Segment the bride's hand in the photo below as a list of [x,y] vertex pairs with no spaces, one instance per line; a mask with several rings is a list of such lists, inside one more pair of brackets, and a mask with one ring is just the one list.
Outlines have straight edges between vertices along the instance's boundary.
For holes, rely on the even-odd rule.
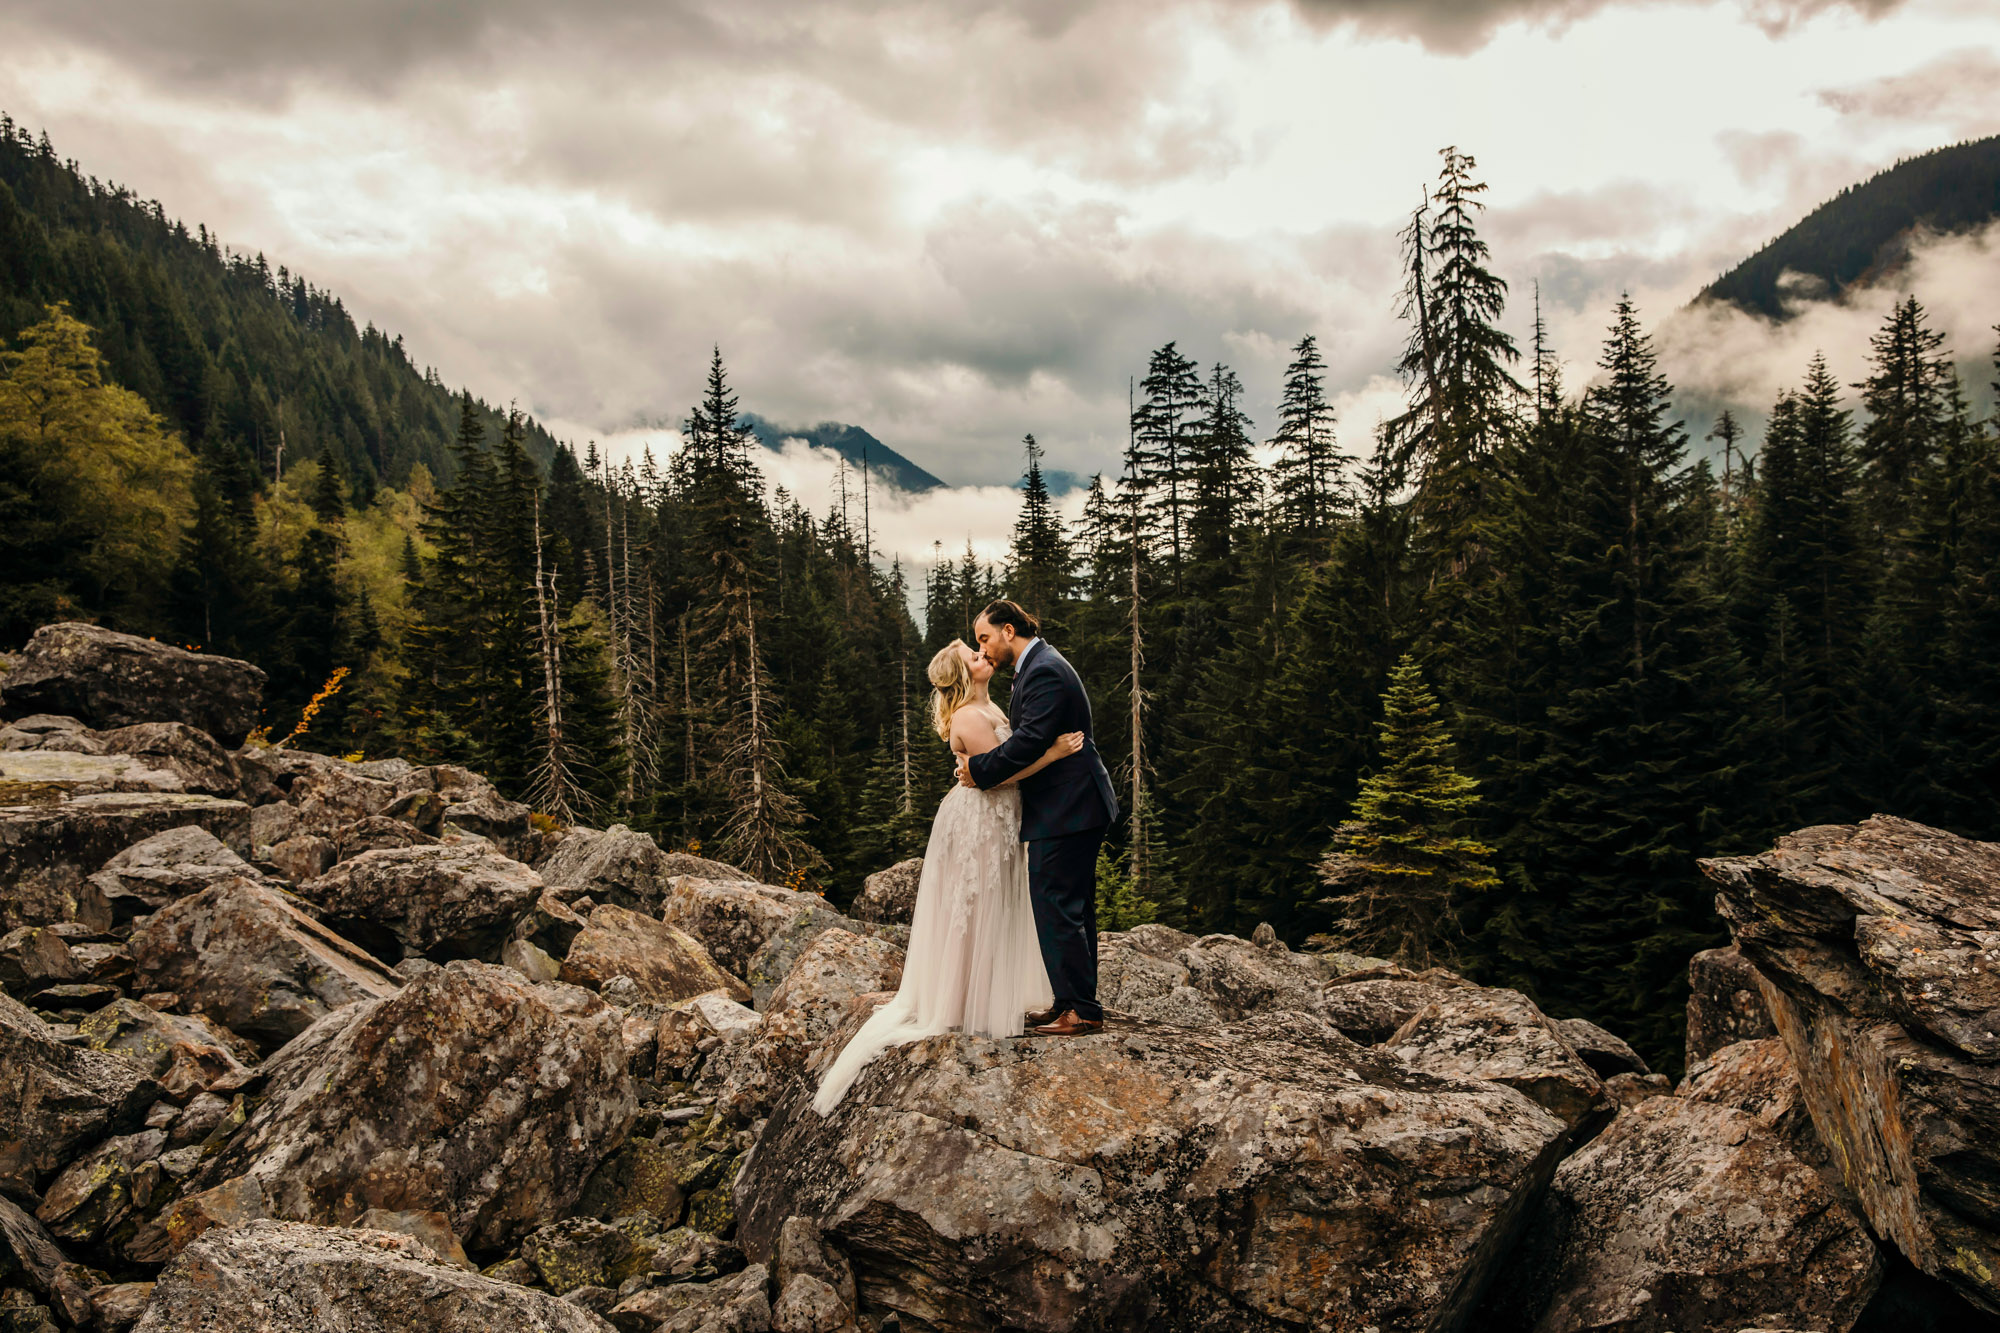
[[1059,736],[1050,746],[1046,753],[1046,757],[1052,760],[1066,757],[1079,753],[1083,746],[1084,733],[1077,731]]

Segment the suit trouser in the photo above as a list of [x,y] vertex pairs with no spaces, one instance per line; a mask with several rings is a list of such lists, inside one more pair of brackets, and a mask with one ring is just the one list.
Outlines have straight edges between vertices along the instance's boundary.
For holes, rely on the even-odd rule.
[[1097,1000],[1098,948],[1096,917],[1096,862],[1109,829],[1102,827],[1073,834],[1028,842],[1031,899],[1041,952],[1051,982],[1057,1012],[1073,1009],[1081,1020],[1102,1020],[1102,1010]]

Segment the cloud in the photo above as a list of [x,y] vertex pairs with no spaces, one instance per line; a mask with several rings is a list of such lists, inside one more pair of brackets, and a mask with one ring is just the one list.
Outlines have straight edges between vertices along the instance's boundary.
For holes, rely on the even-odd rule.
[[1908,124],[1942,127],[1952,137],[1967,137],[2000,131],[2000,57],[1987,47],[1971,47],[1948,53],[1909,71],[1817,93],[1819,101],[1851,123],[1874,126]]

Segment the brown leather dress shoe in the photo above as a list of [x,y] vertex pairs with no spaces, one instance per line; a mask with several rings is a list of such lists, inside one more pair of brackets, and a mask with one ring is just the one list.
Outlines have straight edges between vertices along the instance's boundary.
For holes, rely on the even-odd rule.
[[1025,1015],[1024,1020],[1025,1026],[1030,1029],[1053,1023],[1065,1011],[1053,1005],[1045,1010],[1031,1012]]
[[1061,1037],[1099,1032],[1103,1027],[1102,1020],[1083,1020],[1072,1010],[1066,1010],[1052,1023],[1037,1026],[1033,1030],[1037,1035]]

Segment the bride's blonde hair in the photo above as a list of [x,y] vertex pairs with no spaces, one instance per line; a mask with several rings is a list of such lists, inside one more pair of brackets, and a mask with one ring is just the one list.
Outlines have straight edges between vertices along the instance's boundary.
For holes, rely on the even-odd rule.
[[932,723],[941,738],[949,743],[952,717],[972,697],[973,683],[970,669],[963,655],[967,647],[962,640],[954,639],[934,656],[929,665],[927,675],[934,689],[931,707]]

